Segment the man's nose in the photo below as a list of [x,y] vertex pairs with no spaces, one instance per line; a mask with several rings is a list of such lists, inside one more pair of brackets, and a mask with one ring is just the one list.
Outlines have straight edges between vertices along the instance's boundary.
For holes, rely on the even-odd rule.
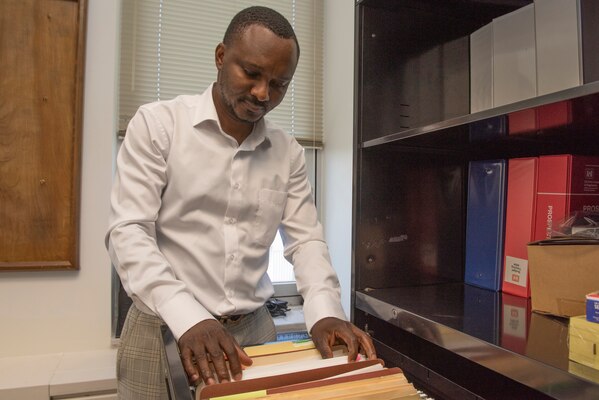
[[265,80],[260,80],[254,84],[251,94],[260,102],[264,102],[269,100],[269,83]]

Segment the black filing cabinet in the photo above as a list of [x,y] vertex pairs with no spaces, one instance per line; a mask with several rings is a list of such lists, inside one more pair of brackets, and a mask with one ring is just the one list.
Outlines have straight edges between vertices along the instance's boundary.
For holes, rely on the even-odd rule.
[[[590,73],[599,51],[585,53],[590,72],[580,86],[472,113],[470,107],[469,35],[498,17],[530,4],[529,0],[364,0],[356,2],[355,71],[352,320],[372,335],[379,353],[389,365],[397,365],[430,395],[439,399],[599,399],[599,383],[593,380],[594,371],[572,371],[567,360],[567,326],[546,316],[527,314],[524,319],[530,329],[520,344],[513,344],[502,336],[504,324],[511,322],[505,314],[507,298],[501,293],[464,284],[467,173],[469,161],[569,153],[599,155],[599,81]],[[564,105],[572,114],[567,123],[518,135],[493,135],[513,114],[524,111],[536,112],[555,105]],[[597,17],[597,3],[581,0],[583,12]],[[598,37],[587,36],[585,44],[587,48],[599,49]],[[534,326],[542,327],[543,335],[531,335]],[[546,346],[546,351],[531,351],[531,345]],[[474,133],[489,129],[483,140]]]

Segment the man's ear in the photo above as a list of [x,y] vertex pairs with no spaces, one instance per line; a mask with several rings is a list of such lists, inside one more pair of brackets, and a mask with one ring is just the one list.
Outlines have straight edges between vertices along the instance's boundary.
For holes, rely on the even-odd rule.
[[219,43],[216,48],[215,51],[215,64],[218,70],[221,70],[223,65],[223,61],[225,50],[225,46],[223,43]]

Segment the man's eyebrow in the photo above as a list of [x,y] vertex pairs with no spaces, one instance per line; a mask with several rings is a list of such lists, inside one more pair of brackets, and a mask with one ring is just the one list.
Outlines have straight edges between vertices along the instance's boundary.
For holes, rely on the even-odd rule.
[[244,68],[250,68],[255,69],[261,71],[262,69],[263,68],[258,65],[248,61],[247,61],[243,63]]
[[[262,72],[263,68],[260,66],[249,61],[246,61],[242,63],[242,68],[247,68],[258,71],[258,72]],[[293,77],[293,75],[289,77],[279,77],[275,79],[276,81],[283,82],[288,82],[292,81]]]

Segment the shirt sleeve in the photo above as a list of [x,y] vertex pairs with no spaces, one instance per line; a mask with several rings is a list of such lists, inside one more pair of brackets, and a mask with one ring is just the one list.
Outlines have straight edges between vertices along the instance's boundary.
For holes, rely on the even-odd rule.
[[128,126],[126,136],[117,157],[116,173],[112,189],[110,202],[111,206],[108,231],[106,235],[106,244],[112,262],[121,279],[124,289],[142,311],[150,311],[162,318],[172,331],[177,339],[199,321],[213,317],[195,298],[183,282],[177,279],[168,261],[160,251],[156,237],[156,223],[161,205],[161,194],[167,182],[166,168],[169,145],[169,139],[163,126],[153,113],[142,107],[133,118]]
[[304,300],[304,314],[306,325],[309,332],[318,320],[327,317],[336,317],[347,321],[346,316],[341,305],[340,294],[340,286],[337,275],[331,264],[328,248],[325,242],[322,227],[318,219],[310,185],[307,178],[304,149],[293,139],[290,161],[290,175],[287,201],[283,217],[281,233],[285,248],[285,257],[293,265],[298,289]]

